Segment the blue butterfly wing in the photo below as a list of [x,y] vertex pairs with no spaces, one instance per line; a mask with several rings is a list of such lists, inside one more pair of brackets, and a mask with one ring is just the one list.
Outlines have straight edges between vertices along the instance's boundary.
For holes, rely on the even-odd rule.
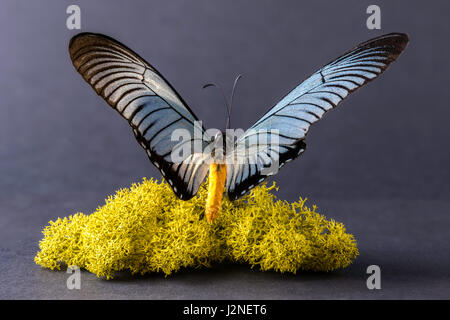
[[209,142],[203,128],[194,114],[179,95],[157,70],[129,48],[104,34],[82,33],[72,38],[69,45],[69,51],[72,62],[76,69],[100,96],[127,121],[133,129],[136,139],[145,150],[150,160],[158,169],[171,186],[175,194],[183,200],[187,200],[197,193],[199,187],[207,175],[209,168],[206,157],[201,154],[192,153],[182,161],[172,161],[171,154],[179,145],[180,141],[172,141],[171,136],[174,130],[179,129],[187,130],[193,138],[189,141],[194,151],[194,144],[198,143],[204,148]]
[[227,189],[229,198],[233,200],[238,198],[276,172],[286,163],[294,159],[304,152],[306,145],[304,140],[312,124],[321,119],[326,112],[334,108],[351,93],[377,77],[386,70],[391,63],[396,60],[408,43],[408,38],[406,34],[392,33],[372,39],[359,45],[323,67],[294,89],[272,108],[237,140],[233,153],[228,156],[227,166]]

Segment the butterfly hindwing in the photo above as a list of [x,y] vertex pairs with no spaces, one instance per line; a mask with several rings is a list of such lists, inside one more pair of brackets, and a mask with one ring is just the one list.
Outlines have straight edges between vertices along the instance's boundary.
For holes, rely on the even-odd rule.
[[[290,161],[302,154],[306,146],[304,141],[311,125],[321,119],[326,112],[334,108],[351,93],[377,77],[386,70],[405,48],[408,42],[408,37],[404,34],[392,33],[365,42],[336,59],[316,72],[294,89],[272,108],[236,141],[234,153],[230,158],[240,158],[240,161],[228,165],[227,171],[228,177],[226,186],[230,199],[237,199],[269,176],[277,172],[285,163]],[[272,139],[263,139],[262,144],[257,138],[267,134]]]
[[280,146],[275,145],[267,148],[263,147],[258,151],[246,150],[248,155],[241,158],[238,157],[227,162],[227,181],[226,186],[228,193],[229,200],[236,200],[253,188],[261,183],[270,176],[275,174],[287,163],[300,156],[306,150],[306,145],[302,139],[290,145]]
[[[187,130],[193,138],[190,142],[193,146],[196,138],[202,147],[209,143],[203,130],[196,117],[179,95],[157,70],[129,48],[109,37],[100,34],[82,33],[72,38],[69,45],[69,51],[72,62],[76,69],[98,94],[104,98],[109,105],[128,121],[138,142],[145,149],[150,160],[158,169],[171,186],[176,195],[184,200],[188,200],[197,192],[201,182],[206,178],[208,167],[202,154],[193,154],[182,162],[173,161],[171,157],[172,152],[179,142],[171,140],[172,132],[177,129]],[[200,138],[194,133],[195,129],[202,133]],[[195,156],[197,163],[191,160]]]

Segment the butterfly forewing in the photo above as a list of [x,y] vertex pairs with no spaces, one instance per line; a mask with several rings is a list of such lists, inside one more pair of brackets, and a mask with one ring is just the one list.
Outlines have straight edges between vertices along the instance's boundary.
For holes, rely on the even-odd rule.
[[[230,158],[245,158],[237,163],[228,164],[227,188],[230,199],[237,199],[269,176],[273,174],[286,163],[294,159],[304,152],[306,146],[304,140],[311,125],[322,118],[325,113],[335,107],[352,92],[374,79],[386,70],[389,65],[397,58],[407,45],[408,37],[404,34],[393,33],[373,39],[361,44],[328,64],[316,72],[289,93],[260,119],[237,141],[234,153]],[[261,136],[261,132],[270,132],[272,143],[265,143],[266,139],[260,144],[260,148],[251,150],[241,147],[247,145],[249,141]],[[242,150],[246,151],[243,155]]]
[[[157,70],[130,49],[111,38],[100,34],[82,33],[71,39],[69,46],[69,53],[74,66],[77,70],[99,95],[103,97],[110,106],[118,112],[128,121],[138,142],[145,149],[150,160],[159,170],[171,186],[176,195],[186,201],[196,194],[201,183],[205,178],[208,171],[207,156],[202,155],[200,150],[194,150],[194,144],[200,145],[202,149],[208,144],[209,140],[194,114],[178,94]],[[197,155],[193,153],[185,157],[183,161],[174,161],[171,157],[173,149],[181,142],[172,139],[172,133],[177,129],[182,129],[189,133],[192,139],[188,142],[193,145],[191,150],[199,151]]]

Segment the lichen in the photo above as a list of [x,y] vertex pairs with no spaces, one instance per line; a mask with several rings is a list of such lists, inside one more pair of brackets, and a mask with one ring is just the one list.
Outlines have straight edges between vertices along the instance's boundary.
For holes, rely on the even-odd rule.
[[348,266],[359,255],[354,237],[347,233],[343,224],[327,219],[316,211],[317,207],[308,208],[305,204],[306,200],[301,198],[296,202],[290,203],[276,199],[274,194],[275,184],[269,187],[265,184],[255,188],[247,195],[240,199],[232,202],[225,197],[220,215],[214,223],[208,223],[205,218],[205,203],[208,191],[204,183],[195,197],[188,201],[177,200],[167,183],[144,179],[141,183],[132,185],[130,189],[121,189],[107,199],[105,204],[89,215],[78,213],[67,218],[50,221],[43,231],[44,237],[39,243],[40,249],[35,258],[36,263],[51,270],[60,269],[61,264],[76,265],[107,279],[111,279],[118,271],[128,270],[134,273],[162,272],[168,275],[184,267],[209,267],[213,263],[225,261],[248,263],[253,267],[258,266],[260,270],[271,270],[294,273],[299,270],[329,271]]

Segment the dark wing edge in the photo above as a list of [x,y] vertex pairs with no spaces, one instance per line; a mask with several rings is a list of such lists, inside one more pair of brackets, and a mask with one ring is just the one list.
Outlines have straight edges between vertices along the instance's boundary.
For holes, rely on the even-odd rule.
[[[246,150],[250,140],[260,136],[260,132],[266,133],[271,130],[278,130],[279,134],[273,133],[269,135],[277,137],[277,147],[269,144],[255,152],[248,152],[247,156],[241,157],[240,163],[229,164],[227,170],[229,174],[227,181],[227,187],[229,198],[234,200],[242,196],[269,176],[274,174],[286,163],[300,156],[306,150],[305,138],[312,124],[321,119],[325,113],[334,108],[350,94],[377,77],[385,71],[392,62],[396,60],[406,47],[409,40],[407,34],[397,33],[391,33],[367,41],[360,44],[324,66],[291,91],[273,107],[271,108],[237,141],[233,157],[238,157],[239,150]],[[262,173],[269,168],[267,175]]]
[[[165,78],[152,66],[131,49],[110,37],[105,35],[93,33],[80,33],[71,39],[69,45],[69,54],[75,68],[99,95],[129,123],[138,142],[145,150],[150,160],[168,182],[176,195],[183,200],[188,200],[196,194],[201,183],[206,178],[208,165],[200,158],[198,163],[193,163],[191,157],[182,162],[174,163],[170,158],[171,152],[177,145],[179,141],[170,141],[171,133],[176,129],[185,129],[191,132],[193,146],[195,140],[199,140],[203,147],[208,143],[207,139],[203,140],[205,136],[205,130],[189,107]],[[197,139],[194,130],[200,130],[202,137]]]

